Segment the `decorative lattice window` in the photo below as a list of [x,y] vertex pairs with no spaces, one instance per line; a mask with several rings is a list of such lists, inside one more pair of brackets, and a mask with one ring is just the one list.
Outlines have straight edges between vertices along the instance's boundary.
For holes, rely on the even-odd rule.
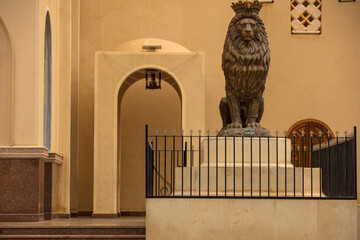
[[321,21],[322,13],[321,15],[322,4],[322,0],[291,0],[291,29],[292,33],[297,34],[321,34]]

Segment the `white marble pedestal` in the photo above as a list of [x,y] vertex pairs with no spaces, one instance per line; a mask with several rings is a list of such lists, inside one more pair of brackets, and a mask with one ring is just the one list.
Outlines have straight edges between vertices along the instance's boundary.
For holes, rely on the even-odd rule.
[[229,137],[212,137],[204,139],[201,145],[201,149],[202,153],[201,158],[201,166],[207,166],[208,164],[211,166],[225,166],[225,161],[228,166],[234,166],[234,160],[235,162],[235,167],[244,165],[252,164],[257,165],[262,164],[274,166],[277,164],[280,166],[285,166],[285,162],[291,165],[291,143],[290,139],[281,138],[253,137],[235,137],[237,138]]
[[278,196],[317,197],[324,196],[320,188],[321,184],[321,172],[319,168],[306,168],[298,167],[294,168],[291,162],[291,143],[290,139],[279,138],[255,137],[234,138],[232,137],[212,137],[204,139],[201,145],[200,159],[193,159],[193,163],[186,167],[177,167],[175,171],[175,195],[199,195],[222,196],[226,195],[245,196]]

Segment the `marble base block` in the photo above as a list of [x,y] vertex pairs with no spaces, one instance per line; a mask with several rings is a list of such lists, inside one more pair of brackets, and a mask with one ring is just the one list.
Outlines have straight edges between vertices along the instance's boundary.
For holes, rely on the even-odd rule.
[[[290,139],[279,138],[255,137],[243,137],[245,138],[237,137],[236,138],[230,137],[217,137],[211,137],[204,139],[201,145],[201,166],[208,166],[208,162],[210,166],[216,166],[216,162],[220,166],[224,166],[225,162],[227,166],[233,166],[235,160],[235,166],[242,166],[243,160],[245,165],[253,163],[253,165],[266,165],[270,164],[272,166],[277,164],[281,166],[285,165],[285,162],[290,165],[291,163],[291,143]],[[195,160],[194,166],[198,165]],[[234,145],[235,147],[235,157],[234,154]],[[226,152],[226,158],[224,157]]]
[[4,146],[0,148],[0,222],[35,222],[44,220],[44,214],[46,219],[56,218],[58,214],[58,167],[62,162],[62,157],[54,153],[49,153],[46,148],[34,146],[30,147],[16,147]]
[[199,195],[199,189],[201,195],[206,196],[209,188],[209,195],[216,195],[217,191],[219,196],[224,196],[226,191],[226,195],[230,196],[234,194],[234,188],[236,196],[241,196],[243,192],[245,196],[259,196],[261,191],[261,196],[276,196],[277,193],[280,196],[294,196],[294,191],[296,196],[315,197],[325,196],[320,189],[321,180],[319,168],[295,168],[291,166],[283,167],[270,166],[270,168],[260,165],[251,167],[252,166],[236,167],[199,167],[183,167],[185,168],[177,167],[175,170],[175,195],[181,195],[182,190],[185,195]]

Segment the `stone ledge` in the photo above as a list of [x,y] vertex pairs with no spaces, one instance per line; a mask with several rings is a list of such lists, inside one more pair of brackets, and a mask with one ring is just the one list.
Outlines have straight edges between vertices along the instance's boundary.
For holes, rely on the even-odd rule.
[[58,165],[61,165],[63,162],[63,156],[60,154],[54,152],[50,152],[49,151],[48,156],[45,161],[46,162],[50,162],[50,163],[52,162]]
[[48,149],[44,147],[40,146],[10,146],[12,147],[4,146],[0,146],[0,160],[5,159],[46,159],[48,156]]

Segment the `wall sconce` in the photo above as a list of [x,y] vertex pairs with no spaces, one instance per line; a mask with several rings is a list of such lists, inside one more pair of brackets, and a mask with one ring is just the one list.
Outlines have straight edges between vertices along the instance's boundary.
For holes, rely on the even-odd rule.
[[[145,69],[145,73],[146,87],[145,89],[149,89],[153,90],[157,89],[161,89],[161,70],[153,69]],[[158,74],[158,83],[156,80],[156,74]],[[151,79],[149,80],[148,78],[150,74]]]

